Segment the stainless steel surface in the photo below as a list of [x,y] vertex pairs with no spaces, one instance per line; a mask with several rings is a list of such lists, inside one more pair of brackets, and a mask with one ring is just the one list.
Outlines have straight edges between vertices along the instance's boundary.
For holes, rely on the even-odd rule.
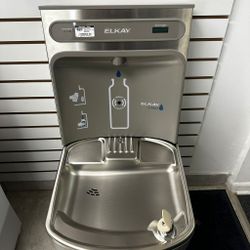
[[114,57],[112,61],[113,65],[119,66],[125,63],[126,62],[126,58],[124,57]]
[[131,20],[121,21],[116,20],[110,21],[81,21],[77,20],[72,22],[73,21],[61,21],[55,22],[51,25],[50,30],[50,34],[53,39],[57,42],[66,42],[70,43],[79,42],[128,42],[143,41],[141,42],[149,41],[153,42],[162,41],[175,41],[181,39],[185,32],[185,24],[178,20],[160,20],[162,19],[152,21],[144,20],[137,20],[129,19]]
[[[42,9],[41,12],[47,49],[50,62],[50,66],[60,123],[61,133],[64,146],[76,141],[97,137],[124,136],[160,138],[173,143],[177,143],[177,134],[184,77],[192,11],[192,5],[169,6],[124,7],[105,7],[93,8],[75,7],[67,9],[63,8]],[[76,27],[88,31],[77,36],[75,32]],[[156,27],[156,34],[152,31]]]
[[[225,183],[228,177],[229,176],[225,174],[225,175],[194,175],[186,175],[187,183],[189,190],[195,190],[220,189],[225,189]],[[52,190],[54,185],[54,181],[38,181],[34,182],[30,181],[31,182],[3,182],[2,185],[6,191],[15,191],[20,190],[18,191],[27,190]],[[207,178],[209,181],[209,183],[206,182]]]
[[[48,232],[54,239],[62,244],[75,249],[128,249],[132,248],[141,249],[165,249],[178,244],[187,239],[193,231],[194,221],[181,161],[178,150],[170,144],[159,140],[144,138],[139,139],[133,138],[133,148],[134,154],[116,151],[110,153],[110,145],[108,137],[79,142],[65,148],[61,162],[50,206],[46,224]],[[160,218],[162,209],[166,209],[174,219],[173,224],[176,231],[176,236],[164,243],[158,241],[148,227],[151,222]]]
[[[106,136],[123,136],[146,137],[160,138],[171,142],[176,143],[178,126],[181,97],[185,64],[182,57],[179,53],[169,53],[165,56],[163,51],[160,56],[127,57],[127,63],[118,67],[113,65],[111,57],[70,57],[58,59],[53,65],[54,87],[57,99],[60,120],[60,124],[64,145],[80,140],[91,138]],[[86,117],[80,117],[84,115],[87,116],[88,124],[82,123]],[[83,96],[85,103],[81,103],[79,96]],[[78,101],[73,101],[75,95],[78,95]],[[120,72],[121,76],[117,78],[116,73]]]
[[[151,50],[174,49],[179,51],[185,56],[187,52],[192,12],[193,5],[177,5],[173,6],[169,5],[162,6],[152,5],[150,6],[108,6],[90,7],[80,6],[59,8],[55,7],[41,8],[41,13],[43,24],[46,43],[48,52],[49,60],[51,60],[54,55],[63,51],[75,51],[79,52],[86,51],[108,51],[113,52],[118,51],[127,53],[129,49],[134,52],[139,51]],[[147,21],[155,21],[156,23],[160,21],[177,21],[185,24],[185,33],[181,39],[173,41],[153,41],[153,35],[152,41],[132,42],[97,42],[94,40],[90,42],[83,41],[71,42],[56,42],[52,37],[50,31],[51,26],[54,22],[65,21],[71,21],[73,29],[73,23],[82,22],[94,24],[97,22],[124,22],[128,24],[131,21],[135,23]],[[67,27],[66,27],[65,33],[74,32]],[[103,39],[110,36],[103,33]],[[144,34],[142,32],[139,35],[142,39]]]
[[[194,227],[194,221],[179,151],[179,149],[167,142],[176,143],[183,83],[184,78],[192,12],[193,5],[157,6],[88,7],[42,8],[41,12],[48,55],[59,117],[59,121],[64,148],[47,218],[46,226],[49,233],[55,241],[70,249],[130,249],[157,250],[169,248],[184,249],[183,245],[190,236]],[[161,220],[161,213],[165,214]]]

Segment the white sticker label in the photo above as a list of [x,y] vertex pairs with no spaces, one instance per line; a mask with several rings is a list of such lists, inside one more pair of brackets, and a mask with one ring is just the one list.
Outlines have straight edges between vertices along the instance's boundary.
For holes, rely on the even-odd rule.
[[95,30],[94,26],[75,26],[75,36],[78,37],[95,37]]

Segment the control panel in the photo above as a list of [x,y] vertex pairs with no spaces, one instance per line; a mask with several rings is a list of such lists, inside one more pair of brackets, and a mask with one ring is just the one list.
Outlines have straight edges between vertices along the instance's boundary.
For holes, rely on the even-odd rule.
[[50,32],[51,36],[55,41],[60,42],[102,41],[108,41],[112,42],[117,41],[146,41],[169,40],[178,40],[184,35],[185,31],[185,26],[183,22],[178,20],[165,21],[161,20],[147,21],[129,21],[125,22],[111,21],[107,22],[89,21],[81,22],[83,21],[74,21],[67,22],[63,21],[53,22],[50,28]]

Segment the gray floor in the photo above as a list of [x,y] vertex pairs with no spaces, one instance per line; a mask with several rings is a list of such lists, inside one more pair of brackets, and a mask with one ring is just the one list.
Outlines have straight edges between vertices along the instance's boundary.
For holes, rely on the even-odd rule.
[[11,204],[22,222],[22,231],[19,237],[17,245],[15,250],[54,250],[53,242],[52,242],[47,233],[45,227],[45,222],[51,194],[51,191],[26,191],[24,192],[8,192],[7,196]]

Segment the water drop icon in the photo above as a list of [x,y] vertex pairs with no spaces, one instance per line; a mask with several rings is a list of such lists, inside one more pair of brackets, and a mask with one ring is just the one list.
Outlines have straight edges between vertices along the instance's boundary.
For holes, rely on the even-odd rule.
[[116,77],[121,77],[122,74],[121,73],[118,69],[116,73]]

